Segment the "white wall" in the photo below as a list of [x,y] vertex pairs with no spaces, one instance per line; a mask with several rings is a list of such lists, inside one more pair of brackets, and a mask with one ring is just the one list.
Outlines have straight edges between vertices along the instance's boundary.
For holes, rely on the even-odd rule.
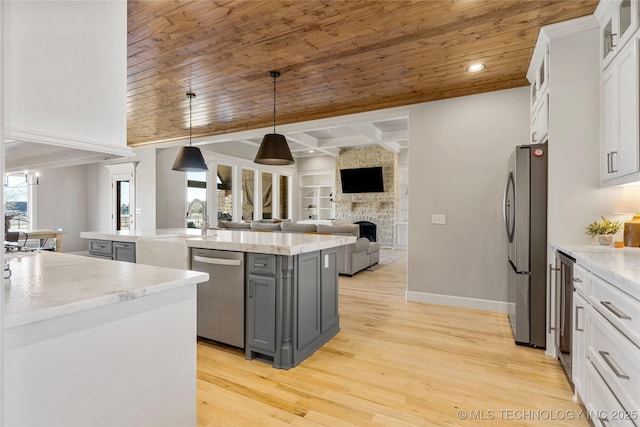
[[[629,212],[625,206],[626,198],[622,187],[600,188],[599,104],[599,30],[595,29],[551,39],[550,58],[550,114],[549,118],[550,140],[548,202],[548,243],[588,243],[592,239],[584,233],[585,226],[602,216],[613,217],[615,212]],[[549,263],[553,262],[553,253],[549,248]]]
[[116,148],[124,154],[130,152],[126,145],[126,59],[127,31],[126,0],[81,2],[75,1],[9,1],[4,4],[3,26],[5,53],[5,105],[7,133],[11,138],[40,142],[53,142],[79,148],[103,147],[103,151]]
[[[184,228],[186,225],[185,214],[186,216],[186,174],[183,172],[178,172],[171,169],[177,155],[179,147],[162,150],[158,150],[156,158],[156,184],[155,188],[156,200],[156,224],[157,228]],[[151,189],[146,190],[140,189],[137,191],[151,191]]]
[[136,229],[141,230],[156,229],[156,154],[158,150],[153,147],[141,147],[134,149],[136,157],[132,161],[137,162],[135,178],[136,214]]
[[[508,158],[515,145],[527,144],[529,125],[529,96],[527,87],[414,105],[410,110],[409,125],[410,152],[409,161],[409,209],[410,225],[408,255],[408,300],[465,305],[466,298],[474,299],[473,306],[499,311],[507,299],[507,247],[502,212],[502,204]],[[446,214],[447,225],[431,225],[431,214]],[[460,297],[451,299],[442,296]]]
[[36,222],[30,225],[35,229],[63,228],[65,232],[62,242],[62,252],[82,251],[87,249],[86,241],[80,238],[80,232],[87,231],[89,206],[88,191],[90,185],[87,180],[87,166],[81,165],[69,167],[47,169],[40,172],[39,185],[34,187],[36,194]]
[[300,158],[296,160],[296,166],[298,173],[308,173],[331,170],[331,171],[335,171],[336,158],[332,156],[318,156],[314,157],[306,157]]
[[111,214],[110,209],[111,185],[109,171],[105,168],[103,164],[86,165],[87,171],[86,179],[87,181],[88,207],[88,213],[87,230],[83,231],[107,231],[111,230]]

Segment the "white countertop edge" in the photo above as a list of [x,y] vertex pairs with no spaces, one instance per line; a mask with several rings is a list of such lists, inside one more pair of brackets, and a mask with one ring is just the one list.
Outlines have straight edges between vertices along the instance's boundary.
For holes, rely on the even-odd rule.
[[[32,312],[9,314],[5,314],[3,319],[4,329],[9,329],[63,316],[77,313],[105,306],[152,295],[207,281],[210,276],[206,273],[202,273],[193,271],[189,276],[159,284],[137,289],[116,291],[110,294],[86,300],[83,300],[49,308],[41,309]],[[9,286],[5,282],[5,286]]]
[[623,248],[617,248],[601,245],[575,244],[560,244],[554,243],[550,246],[555,250],[559,250],[574,258],[576,262],[603,279],[610,282],[620,289],[637,299],[640,299],[640,248],[625,247]]
[[227,241],[215,240],[209,237],[186,238],[186,243],[191,248],[195,248],[225,250],[249,253],[255,253],[291,256],[337,247],[353,243],[357,240],[355,236],[335,236],[331,239],[308,242],[288,244],[252,242]]

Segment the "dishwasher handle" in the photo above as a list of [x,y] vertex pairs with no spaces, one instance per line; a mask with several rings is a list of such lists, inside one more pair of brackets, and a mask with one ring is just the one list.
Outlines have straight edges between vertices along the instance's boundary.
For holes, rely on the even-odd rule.
[[213,258],[194,255],[193,257],[193,261],[209,264],[219,265],[236,266],[242,266],[242,260],[238,259],[233,259]]

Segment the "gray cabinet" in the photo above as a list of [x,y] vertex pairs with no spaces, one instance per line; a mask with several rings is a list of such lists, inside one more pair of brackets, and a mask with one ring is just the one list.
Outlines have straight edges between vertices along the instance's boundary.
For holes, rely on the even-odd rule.
[[305,352],[305,349],[321,336],[321,280],[320,263],[321,261],[320,252],[312,252],[304,254],[298,256],[297,265],[297,285],[294,289],[295,311],[294,333],[295,335],[295,349],[297,353]]
[[101,258],[112,259],[112,241],[104,240],[93,239],[89,241],[89,252],[90,256]]
[[327,250],[321,252],[322,256],[321,293],[321,330],[323,334],[333,329],[338,328],[339,319],[338,304],[338,278],[337,261],[338,251],[336,248]]
[[135,243],[125,242],[121,242],[97,239],[91,239],[89,242],[89,255],[93,257],[114,260],[131,262],[136,263],[136,248]]
[[113,242],[113,259],[119,261],[123,261],[135,263],[136,261],[136,248],[135,243],[123,242]]
[[247,320],[248,336],[249,341],[248,345],[253,351],[260,352],[269,356],[273,356],[276,347],[275,342],[276,296],[276,278],[272,277],[250,274],[248,280],[248,300],[247,304],[249,316]]
[[247,330],[245,354],[248,359],[256,357],[272,361],[273,367],[287,369],[297,365],[328,341],[339,332],[337,248],[292,256],[283,256],[256,254],[248,254],[247,270],[248,274],[247,287],[246,318]]

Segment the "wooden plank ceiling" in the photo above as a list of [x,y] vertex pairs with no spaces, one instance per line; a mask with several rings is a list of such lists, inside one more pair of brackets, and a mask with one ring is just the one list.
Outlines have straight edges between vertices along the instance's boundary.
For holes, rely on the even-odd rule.
[[[271,126],[273,115],[273,81],[268,74],[269,69],[283,73],[277,82],[277,124],[293,123],[528,85],[525,76],[540,26],[594,13],[596,0],[503,0],[409,1],[387,0],[297,0],[267,1],[239,0],[193,1],[128,1],[128,144],[133,145],[182,139],[188,134],[189,119],[187,91],[192,90],[198,95],[193,101],[193,136],[206,136]],[[466,67],[473,62],[486,63],[486,70],[476,74],[465,72]]]

